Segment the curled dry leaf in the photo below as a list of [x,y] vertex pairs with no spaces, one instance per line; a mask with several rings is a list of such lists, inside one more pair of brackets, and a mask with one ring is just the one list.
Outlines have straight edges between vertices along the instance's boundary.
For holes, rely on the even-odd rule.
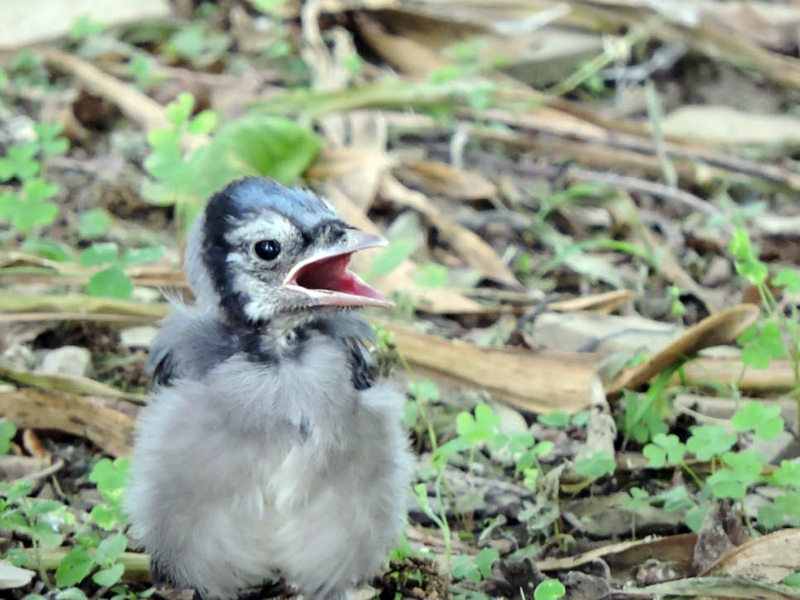
[[780,584],[790,573],[800,571],[800,528],[793,528],[781,530],[765,536],[751,540],[742,545],[731,550],[705,569],[700,575],[706,576],[713,575],[728,575],[741,576]]
[[23,446],[31,456],[49,460],[51,459],[52,453],[46,449],[37,435],[32,429],[25,429],[22,434],[22,438]]
[[132,448],[132,434],[137,408],[129,403],[114,399],[85,396],[63,392],[37,390],[33,388],[22,389],[0,393],[0,414],[12,421],[20,428],[53,429],[88,438],[104,451],[113,456],[127,456]]
[[680,337],[643,364],[625,370],[606,386],[606,392],[610,394],[617,393],[625,388],[636,389],[660,373],[670,365],[684,357],[694,354],[705,348],[732,343],[740,334],[757,320],[760,313],[759,307],[751,304],[742,304],[722,311],[708,317],[689,329]]
[[588,407],[596,400],[596,369],[603,357],[593,354],[543,351],[537,352],[505,348],[481,347],[460,341],[446,339],[383,323],[385,327],[394,333],[400,353],[413,365],[459,384],[487,390],[493,395],[519,409],[539,413],[560,411],[572,414]]

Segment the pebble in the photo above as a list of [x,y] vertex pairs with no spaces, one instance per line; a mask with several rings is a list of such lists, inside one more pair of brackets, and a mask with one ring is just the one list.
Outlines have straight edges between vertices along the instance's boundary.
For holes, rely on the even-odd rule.
[[44,358],[40,370],[45,373],[55,375],[89,376],[91,368],[91,354],[89,350],[85,348],[76,346],[65,346],[48,352]]

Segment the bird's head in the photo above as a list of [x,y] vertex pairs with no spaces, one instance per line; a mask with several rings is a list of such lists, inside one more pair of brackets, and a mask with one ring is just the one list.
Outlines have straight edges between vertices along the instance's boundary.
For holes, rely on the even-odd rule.
[[387,244],[381,236],[356,230],[342,221],[327,201],[305,190],[287,188],[271,180],[253,177],[234,182],[212,196],[191,231],[186,257],[186,271],[199,305],[208,310],[219,310],[228,319],[247,322],[260,322],[283,316],[298,318],[326,310],[366,306],[391,306],[391,302],[347,269],[351,255],[356,251]]

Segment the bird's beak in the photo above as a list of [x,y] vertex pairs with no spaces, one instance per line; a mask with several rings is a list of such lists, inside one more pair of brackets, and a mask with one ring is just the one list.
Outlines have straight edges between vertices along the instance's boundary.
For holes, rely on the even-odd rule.
[[364,306],[387,307],[393,306],[393,302],[368,285],[347,268],[351,255],[360,250],[387,245],[387,240],[380,235],[349,229],[344,237],[333,247],[322,249],[295,265],[282,283],[286,289],[301,293],[313,300],[315,305],[350,307]]

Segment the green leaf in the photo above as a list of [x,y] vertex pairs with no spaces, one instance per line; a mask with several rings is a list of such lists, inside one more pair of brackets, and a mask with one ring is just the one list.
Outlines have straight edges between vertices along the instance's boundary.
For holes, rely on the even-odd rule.
[[123,270],[116,266],[112,266],[96,273],[91,277],[85,288],[85,293],[91,296],[115,298],[116,299],[126,299],[131,296],[133,289],[133,283]]
[[79,264],[84,267],[89,267],[102,265],[112,263],[116,263],[118,259],[118,248],[116,243],[110,242],[104,243],[96,243],[82,251],[79,257]]
[[729,244],[728,249],[731,254],[736,260],[743,261],[747,261],[752,259],[753,255],[748,232],[744,228],[738,227],[734,229],[733,236]]
[[21,247],[26,250],[28,250],[52,260],[60,262],[72,262],[74,259],[70,248],[58,241],[45,238],[40,238],[28,237],[23,243]]
[[170,123],[178,126],[186,122],[192,114],[195,102],[192,94],[188,92],[181,92],[176,100],[168,104],[166,111],[166,116]]
[[60,187],[56,184],[48,183],[44,180],[40,178],[27,180],[23,186],[24,196],[29,203],[41,203],[57,195]]
[[778,484],[784,488],[793,487],[800,489],[800,462],[786,460],[782,460],[779,468],[773,473],[773,477]]
[[534,590],[534,600],[554,600],[563,597],[565,594],[565,588],[563,584],[557,580],[548,579],[541,582]]
[[115,494],[114,499],[117,499],[116,494],[124,489],[128,479],[129,467],[130,463],[129,459],[116,458],[113,462],[109,459],[103,458],[96,463],[91,472],[89,477],[90,481],[96,484],[100,492],[106,497],[110,494]]
[[12,218],[11,223],[15,229],[27,233],[35,226],[47,226],[53,223],[58,213],[58,206],[50,202],[37,203],[23,202]]
[[217,113],[212,110],[204,110],[196,115],[189,124],[187,128],[188,132],[195,135],[207,135],[216,127],[219,119]]
[[0,192],[0,220],[9,220],[19,208],[22,201],[15,193],[8,191]]
[[591,479],[595,479],[607,474],[613,474],[616,467],[616,461],[604,451],[598,451],[588,457],[575,462],[575,470],[582,475]]
[[664,465],[667,460],[672,464],[677,464],[681,462],[686,451],[686,447],[675,434],[656,433],[653,437],[653,443],[646,445],[643,451],[644,455],[649,458],[652,466],[658,468]]
[[774,500],[774,502],[776,509],[787,515],[794,516],[800,514],[800,493],[793,491],[787,491],[783,496],[777,496]]
[[93,209],[84,212],[81,216],[78,223],[78,234],[81,239],[89,239],[101,236],[106,232],[110,225],[110,218],[107,212],[101,209]]
[[776,509],[774,505],[766,505],[759,508],[757,516],[758,521],[765,529],[770,530],[778,527],[782,525],[784,520],[784,516],[783,512]]
[[655,468],[661,468],[666,462],[667,454],[665,450],[659,446],[653,443],[649,443],[643,449],[643,455],[648,458],[651,466]]
[[59,592],[56,597],[56,600],[88,600],[85,594],[81,589],[73,587]]
[[379,254],[374,259],[369,273],[367,277],[368,280],[385,275],[391,272],[413,254],[418,245],[418,240],[415,238],[402,238],[391,241],[389,245]]
[[404,406],[404,416],[403,421],[405,428],[412,429],[415,425],[419,415],[419,408],[416,401],[412,400],[407,400]]
[[22,567],[29,563],[29,558],[26,552],[21,548],[14,548],[5,553],[5,558],[8,560],[15,566]]
[[444,266],[434,263],[430,263],[417,268],[414,274],[414,280],[419,286],[433,289],[447,286],[449,283],[449,278],[447,270]]
[[94,565],[94,561],[85,549],[81,547],[76,547],[71,550],[63,559],[56,572],[56,582],[59,588],[68,587],[78,584],[89,575]]
[[458,414],[456,420],[458,435],[472,444],[484,441],[490,441],[494,438],[497,427],[500,425],[501,421],[500,417],[495,415],[490,407],[484,404],[480,404],[475,409],[475,418],[469,412],[462,412]]
[[154,262],[160,259],[163,255],[163,249],[159,247],[152,247],[148,248],[130,248],[125,251],[122,257],[122,262],[124,266],[135,264]]
[[54,500],[44,500],[46,501],[31,502],[31,514],[35,516],[46,514],[65,507],[65,505],[58,501]]
[[37,174],[40,169],[40,163],[33,158],[38,150],[38,142],[29,141],[21,145],[10,146],[7,151],[7,157],[0,159],[0,182],[9,180],[15,177],[23,181],[27,180]]
[[792,573],[785,578],[782,583],[787,586],[795,588],[800,587],[800,572]]
[[481,581],[481,576],[480,572],[468,555],[461,555],[454,558],[451,567],[451,575],[454,580],[466,579],[470,581],[477,582]]
[[272,178],[283,184],[288,184],[296,180],[313,162],[322,146],[320,138],[313,132],[300,126],[292,120],[281,117],[260,115],[251,115],[223,125],[214,136],[211,161],[220,161],[240,175],[256,174]]
[[538,422],[549,427],[564,429],[568,427],[570,419],[568,413],[556,411],[554,412],[539,414],[537,417]]
[[148,133],[148,143],[154,150],[161,151],[161,153],[170,153],[180,158],[180,131],[174,127],[153,130]]
[[0,421],[0,455],[8,453],[11,441],[16,434],[17,429],[14,423],[8,419],[2,418]]
[[786,268],[779,271],[777,275],[772,278],[772,284],[777,287],[784,287],[784,291],[791,293],[795,293],[800,292],[800,274],[797,270]]
[[91,518],[98,526],[107,531],[109,531],[113,529],[117,522],[117,510],[102,504],[97,504],[92,509],[90,513]]
[[691,437],[687,441],[687,447],[700,461],[708,461],[714,456],[728,451],[736,442],[736,435],[733,433],[726,433],[725,429],[720,426],[712,425],[707,426],[696,426],[691,429],[692,433]]
[[475,564],[483,578],[487,578],[491,574],[492,566],[495,561],[499,559],[499,550],[489,547],[481,550],[474,560]]
[[90,36],[96,35],[102,32],[104,28],[104,24],[92,20],[90,16],[86,15],[79,16],[81,17],[76,18],[69,30],[69,37],[70,41],[75,42],[79,41]]
[[734,235],[728,247],[729,251],[735,258],[734,265],[737,273],[744,277],[754,286],[758,286],[764,283],[768,275],[767,267],[758,258],[752,249],[747,231],[742,228],[735,228]]
[[722,457],[723,462],[728,465],[731,469],[719,469],[707,479],[707,484],[711,486],[713,494],[719,498],[728,498],[739,499],[743,498],[748,487],[757,482],[762,470],[763,462],[752,452],[726,452]]
[[108,568],[100,570],[93,575],[92,580],[98,585],[104,587],[110,587],[116,584],[121,578],[124,573],[125,569],[124,565],[121,563],[117,563]]
[[35,523],[34,529],[36,536],[43,547],[50,548],[59,547],[63,542],[64,537],[57,529],[55,525],[45,520],[39,520],[37,519]]
[[127,537],[123,534],[116,534],[105,539],[98,545],[95,559],[98,564],[105,567],[115,562],[122,553],[127,548]]
[[768,440],[773,438],[783,431],[784,425],[783,419],[780,415],[780,407],[774,406],[767,408],[761,402],[755,401],[748,401],[744,406],[742,410],[736,412],[732,417],[731,421],[736,431],[744,431],[755,430],[757,438],[764,440]]

